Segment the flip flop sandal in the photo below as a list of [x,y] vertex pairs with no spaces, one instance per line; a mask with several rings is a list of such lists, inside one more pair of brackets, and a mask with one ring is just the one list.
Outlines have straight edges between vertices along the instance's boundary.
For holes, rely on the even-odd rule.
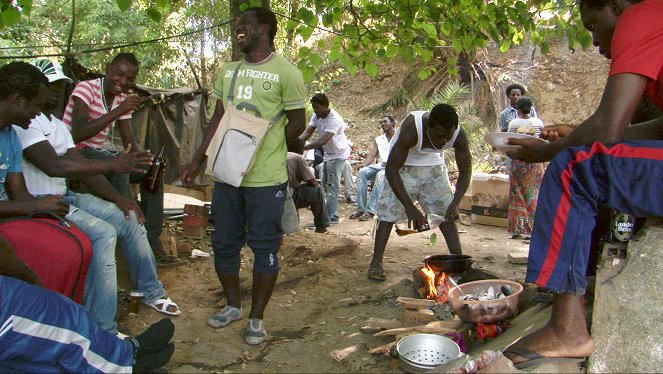
[[368,275],[367,273],[368,278],[372,280],[381,282],[386,280],[386,277],[384,273],[384,270],[372,268],[368,270]]
[[357,219],[361,217],[363,212],[355,211],[347,218],[352,219]]
[[579,363],[584,361],[587,357],[545,357],[534,351],[525,348],[509,347],[503,353],[507,359],[511,359],[505,355],[508,354],[514,354],[525,358],[527,360],[514,363],[514,367],[519,370],[548,363]]
[[[181,310],[180,310],[176,303],[172,302],[171,298],[161,298],[156,300],[152,303],[143,303],[161,313],[169,315],[176,316],[181,314]],[[175,307],[175,311],[170,311],[168,308],[171,307]]]

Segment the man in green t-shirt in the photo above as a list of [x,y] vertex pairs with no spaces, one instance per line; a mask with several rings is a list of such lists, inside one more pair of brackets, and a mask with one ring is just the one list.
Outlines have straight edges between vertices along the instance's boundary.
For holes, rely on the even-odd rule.
[[[262,315],[272,293],[279,270],[277,253],[282,241],[281,217],[283,213],[287,185],[286,142],[297,138],[305,128],[305,106],[304,85],[301,73],[295,66],[273,52],[273,42],[277,29],[277,22],[274,13],[264,8],[250,7],[241,15],[235,28],[238,46],[245,55],[244,60],[227,63],[221,70],[212,95],[217,100],[216,107],[206,134],[191,163],[183,170],[182,181],[187,186],[191,186],[206,157],[205,153],[225,112],[224,106],[231,95],[233,105],[244,108],[265,119],[273,119],[283,113],[267,132],[257,152],[254,165],[244,177],[240,187],[235,187],[219,181],[215,182],[211,208],[215,231],[211,238],[215,256],[215,267],[229,304],[207,320],[208,324],[216,328],[225,326],[243,317],[239,284],[240,250],[247,243],[254,253],[252,304],[245,339],[248,344],[261,344],[267,337]],[[236,75],[233,92],[229,92],[232,79]]]

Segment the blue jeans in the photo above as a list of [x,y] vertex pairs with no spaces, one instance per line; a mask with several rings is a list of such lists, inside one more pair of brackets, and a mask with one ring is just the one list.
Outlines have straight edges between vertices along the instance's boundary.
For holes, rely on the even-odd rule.
[[115,261],[115,248],[118,241],[136,290],[144,294],[146,303],[151,303],[166,295],[163,285],[157,278],[155,258],[147,240],[145,228],[137,222],[135,213],[131,212],[129,221],[125,218],[124,213],[114,204],[88,194],[81,194],[69,191],[66,195],[67,199],[71,199],[73,208],[66,217],[75,223],[91,239],[93,246],[93,254],[84,289],[83,305],[87,308],[94,320],[108,331],[114,331],[118,325],[114,320],[117,307],[117,279]]
[[329,219],[335,218],[339,219],[338,210],[338,200],[340,188],[340,183],[345,167],[345,159],[335,159],[337,160],[324,161],[323,168],[322,183],[324,187],[326,195],[326,208]]
[[[150,246],[157,257],[161,257],[167,255],[160,240],[160,236],[162,232],[164,220],[163,206],[164,194],[163,179],[158,190],[154,192],[149,192],[141,186],[140,190],[141,202],[141,208],[145,217],[145,228],[147,231],[147,236]],[[128,198],[133,198],[130,188],[130,183],[138,183],[142,182],[144,175],[108,172],[103,175],[119,193]],[[81,155],[89,159],[102,159],[115,158],[118,153],[109,151],[90,148],[84,148],[80,150]],[[88,192],[84,190],[80,192]]]
[[[381,164],[374,164],[361,168],[357,177],[358,190],[359,190],[357,198],[357,212],[369,212],[374,214],[376,213],[377,205],[382,188],[382,183],[378,183],[377,174],[385,169]],[[370,197],[370,201],[367,197],[368,195],[368,182],[373,180],[373,186]]]

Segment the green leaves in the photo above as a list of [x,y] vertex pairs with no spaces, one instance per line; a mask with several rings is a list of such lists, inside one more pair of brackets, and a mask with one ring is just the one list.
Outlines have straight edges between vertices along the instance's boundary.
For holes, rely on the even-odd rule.
[[120,10],[124,12],[130,9],[132,4],[132,0],[116,0],[116,2]]

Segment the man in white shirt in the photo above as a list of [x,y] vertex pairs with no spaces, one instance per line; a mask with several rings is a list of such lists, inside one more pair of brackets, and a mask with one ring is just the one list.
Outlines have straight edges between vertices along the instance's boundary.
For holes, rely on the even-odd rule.
[[346,161],[350,155],[351,149],[347,138],[344,132],[345,126],[344,120],[336,111],[329,108],[329,101],[325,94],[317,93],[310,100],[314,113],[307,128],[300,137],[304,141],[308,140],[314,131],[318,131],[318,138],[314,141],[305,144],[305,150],[322,146],[324,151],[322,181],[326,194],[326,209],[331,224],[339,223],[338,206],[338,200],[340,188],[340,183]]
[[[93,242],[93,255],[84,289],[83,304],[97,322],[107,331],[115,331],[117,326],[114,320],[117,306],[117,285],[115,261],[115,245],[118,240],[129,270],[135,289],[145,294],[144,303],[165,314],[176,315],[181,313],[177,305],[167,298],[163,285],[157,278],[155,259],[146,237],[142,212],[135,202],[121,195],[101,174],[108,171],[144,173],[151,162],[152,156],[147,152],[120,153],[115,159],[97,160],[84,159],[79,153],[65,124],[50,114],[57,104],[57,95],[65,81],[71,81],[62,72],[60,64],[47,60],[36,60],[31,63],[38,67],[49,80],[52,99],[42,105],[42,113],[34,118],[27,129],[14,126],[24,152],[23,167],[26,187],[32,196],[63,195],[63,200],[70,204],[70,210],[66,217],[80,227]],[[76,193],[67,189],[66,178],[80,179],[96,196]]]

